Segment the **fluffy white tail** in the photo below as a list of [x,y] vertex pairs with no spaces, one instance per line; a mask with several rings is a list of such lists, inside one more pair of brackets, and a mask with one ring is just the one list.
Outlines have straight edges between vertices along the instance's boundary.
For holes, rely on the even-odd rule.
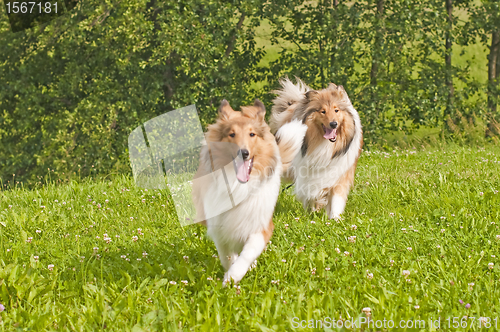
[[283,172],[285,175],[285,177],[291,177],[291,175],[287,173],[292,162],[296,155],[300,152],[304,137],[308,128],[307,125],[303,124],[300,120],[294,120],[281,126],[275,135],[277,143],[279,148],[281,159],[283,166]]
[[271,91],[278,95],[273,101],[272,114],[270,120],[270,125],[272,133],[276,133],[281,126],[290,121],[293,115],[293,111],[299,101],[303,99],[306,92],[312,89],[303,82],[303,81],[296,77],[297,84],[293,83],[289,78],[285,77],[279,81],[282,89]]

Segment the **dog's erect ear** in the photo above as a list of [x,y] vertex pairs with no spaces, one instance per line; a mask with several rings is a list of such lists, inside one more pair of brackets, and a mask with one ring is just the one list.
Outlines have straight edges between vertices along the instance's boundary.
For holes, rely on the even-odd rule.
[[255,99],[254,104],[254,106],[257,110],[256,116],[260,121],[264,121],[265,116],[266,112],[265,106],[259,99]]
[[315,96],[318,94],[318,91],[314,90],[311,90],[305,93],[306,100],[307,99],[309,101]]
[[347,93],[342,85],[340,85],[337,87],[337,91],[338,90],[342,100],[343,101],[348,103],[351,104],[351,102],[349,98]]
[[241,107],[241,110],[244,116],[251,118],[257,119],[259,121],[264,121],[266,111],[264,105],[260,100],[256,99],[255,98],[254,105],[252,106],[245,106]]
[[333,90],[337,90],[337,85],[333,83],[329,83],[329,85],[328,89]]
[[221,103],[218,110],[219,114],[219,118],[223,120],[227,120],[236,115],[236,111],[233,110],[226,99],[223,99]]

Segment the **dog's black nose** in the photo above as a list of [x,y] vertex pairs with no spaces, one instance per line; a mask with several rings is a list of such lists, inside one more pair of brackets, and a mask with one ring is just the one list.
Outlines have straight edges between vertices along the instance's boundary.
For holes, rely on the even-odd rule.
[[330,121],[330,126],[333,130],[334,129],[337,127],[338,123],[336,121],[332,121],[331,123]]
[[246,149],[240,149],[240,151],[239,151],[241,154],[243,159],[246,160],[249,156],[249,151]]

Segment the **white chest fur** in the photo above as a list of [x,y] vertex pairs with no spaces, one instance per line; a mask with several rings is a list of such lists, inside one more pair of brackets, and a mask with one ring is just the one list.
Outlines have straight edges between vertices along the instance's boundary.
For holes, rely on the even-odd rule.
[[360,137],[357,133],[353,139],[348,151],[344,155],[333,158],[329,158],[332,143],[326,140],[311,153],[304,156],[299,152],[293,161],[293,166],[295,177],[295,192],[298,199],[305,203],[317,200],[324,189],[334,187],[342,176],[354,165],[359,154],[360,142]]
[[[235,207],[225,212],[207,220],[207,231],[210,237],[217,243],[224,243],[229,247],[235,251],[239,251],[237,247],[241,247],[251,234],[262,232],[269,225],[279,193],[281,170],[281,166],[278,166],[273,175],[263,181],[252,177],[248,183],[244,184],[239,184],[237,180],[230,182],[231,192],[235,202],[239,202]],[[211,201],[206,203],[205,209],[211,209],[210,204],[217,204],[217,201]]]

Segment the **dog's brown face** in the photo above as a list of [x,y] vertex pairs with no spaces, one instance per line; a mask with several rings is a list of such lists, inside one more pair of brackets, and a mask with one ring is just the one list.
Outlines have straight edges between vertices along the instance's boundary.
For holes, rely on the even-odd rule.
[[[236,172],[237,179],[242,183],[248,182],[255,164],[260,164],[258,156],[265,154],[268,148],[264,141],[266,134],[269,134],[269,128],[265,123],[264,119],[265,113],[265,106],[257,99],[253,106],[243,107],[241,112],[234,111],[225,99],[219,108],[219,117],[217,123],[209,127],[208,136],[209,141],[233,143],[239,149],[230,152]],[[236,157],[239,154],[242,158]]]
[[342,99],[345,92],[342,87],[338,87],[334,84],[330,84],[329,88],[318,91],[314,90],[310,91],[306,94],[306,99],[309,101],[308,106],[308,114],[311,114],[311,122],[317,127],[318,131],[324,133],[323,138],[328,140],[333,143],[337,141],[337,134],[353,123],[352,115],[347,110],[346,102]]

